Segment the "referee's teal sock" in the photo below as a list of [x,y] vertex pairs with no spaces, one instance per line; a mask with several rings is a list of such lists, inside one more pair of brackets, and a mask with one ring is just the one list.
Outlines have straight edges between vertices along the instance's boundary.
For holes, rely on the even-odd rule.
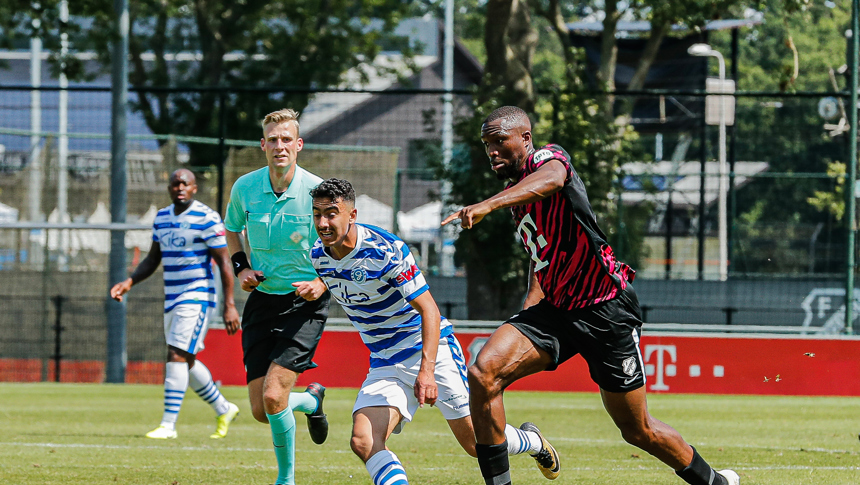
[[308,392],[291,392],[289,396],[289,400],[288,404],[291,409],[307,414],[311,414],[315,412],[319,404],[316,398]]
[[287,407],[285,410],[273,415],[267,414],[272,434],[274,449],[278,465],[278,475],[275,485],[295,485],[294,473],[295,469],[295,419],[291,408]]

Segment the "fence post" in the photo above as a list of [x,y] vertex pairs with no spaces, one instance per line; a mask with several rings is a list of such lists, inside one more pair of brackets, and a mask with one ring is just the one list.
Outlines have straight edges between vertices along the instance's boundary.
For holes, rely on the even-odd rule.
[[737,312],[738,310],[737,308],[731,307],[726,307],[722,308],[722,310],[726,315],[726,325],[731,326],[732,322],[733,314]]
[[223,200],[225,176],[226,152],[225,148],[226,126],[226,97],[222,89],[219,96],[219,142],[218,144],[219,150],[217,170],[217,193],[216,198],[217,212],[223,216],[224,207]]
[[398,167],[395,172],[395,179],[393,207],[393,211],[392,232],[395,234],[399,234],[398,213],[401,207],[401,178],[402,170]]
[[54,361],[55,373],[55,382],[61,382],[60,375],[62,355],[61,350],[61,334],[64,329],[62,326],[62,306],[65,298],[61,295],[57,295],[52,298],[55,308],[55,321],[54,330],[55,344],[54,353],[52,357]]

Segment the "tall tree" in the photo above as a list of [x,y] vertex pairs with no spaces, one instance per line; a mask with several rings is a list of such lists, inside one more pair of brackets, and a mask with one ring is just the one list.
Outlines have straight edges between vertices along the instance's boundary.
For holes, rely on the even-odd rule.
[[[258,138],[260,130],[257,121],[268,112],[286,106],[301,110],[307,105],[310,89],[335,86],[347,70],[371,64],[385,45],[410,55],[406,40],[392,35],[393,28],[408,10],[408,3],[397,0],[378,0],[359,2],[348,0],[139,0],[130,3],[130,84],[136,88],[187,87],[186,92],[144,91],[132,102],[154,133],[205,136],[218,136],[219,104],[224,101],[227,132],[233,138]],[[71,37],[71,52],[96,51],[103,66],[109,66],[109,44],[114,34],[113,2],[109,0],[82,0],[68,3],[73,20],[68,27]],[[27,1],[14,0],[25,12],[54,19],[58,0],[44,0],[36,13]],[[22,15],[12,15],[12,9],[0,8],[0,28],[15,24],[17,32],[23,32]],[[216,162],[213,154],[202,145],[191,151],[192,163],[206,165]],[[283,87],[277,93],[253,91],[265,87]],[[214,88],[233,88],[223,99]],[[64,68],[72,72],[74,65],[69,61]],[[53,20],[47,30],[59,24]],[[72,77],[84,74],[77,70]]]

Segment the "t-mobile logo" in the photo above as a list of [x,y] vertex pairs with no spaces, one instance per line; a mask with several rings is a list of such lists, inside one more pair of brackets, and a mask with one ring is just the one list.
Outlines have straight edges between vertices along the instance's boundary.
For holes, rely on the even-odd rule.
[[[653,390],[668,390],[669,386],[664,383],[664,376],[671,377],[676,375],[677,371],[675,363],[677,359],[677,351],[675,345],[646,345],[644,359],[647,363],[651,361],[651,356],[656,354],[656,364],[648,363],[645,367],[647,376],[655,376],[654,382],[649,389]],[[668,355],[671,362],[664,362],[664,355]]]

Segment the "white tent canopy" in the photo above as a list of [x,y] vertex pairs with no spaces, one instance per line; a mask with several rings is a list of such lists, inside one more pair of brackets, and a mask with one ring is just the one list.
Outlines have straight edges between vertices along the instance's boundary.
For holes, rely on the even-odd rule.
[[16,209],[7,205],[0,203],[0,223],[7,223],[16,222],[18,219],[18,215],[19,211]]

